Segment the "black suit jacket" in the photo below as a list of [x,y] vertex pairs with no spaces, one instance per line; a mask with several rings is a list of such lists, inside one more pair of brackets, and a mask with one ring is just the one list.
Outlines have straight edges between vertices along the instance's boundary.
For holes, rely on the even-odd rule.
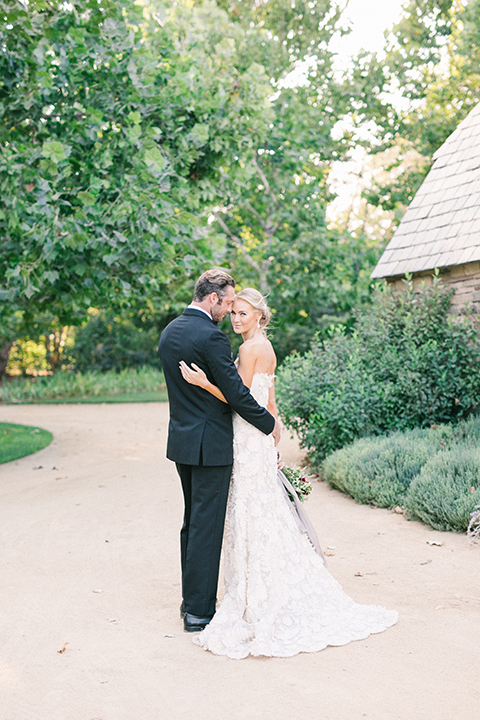
[[[162,333],[158,349],[166,380],[170,404],[170,418],[167,453],[169,459],[182,464],[212,466],[227,465],[233,463],[233,435],[231,411],[235,411],[247,421],[266,434],[271,434],[276,420],[268,411],[257,403],[241,380],[233,361],[228,340],[204,312],[188,307],[182,315],[170,323]],[[195,363],[204,370],[211,382],[218,386],[228,401],[227,405],[202,388],[189,384],[183,379],[179,367],[179,360],[183,360],[189,365]]]

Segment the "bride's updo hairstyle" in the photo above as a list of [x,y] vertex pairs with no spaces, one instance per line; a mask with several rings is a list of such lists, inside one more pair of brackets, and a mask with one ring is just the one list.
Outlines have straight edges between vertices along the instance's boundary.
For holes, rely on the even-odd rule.
[[257,290],[253,288],[245,288],[236,293],[236,298],[244,300],[250,304],[255,310],[261,313],[259,320],[259,326],[264,332],[270,321],[270,311],[263,295]]

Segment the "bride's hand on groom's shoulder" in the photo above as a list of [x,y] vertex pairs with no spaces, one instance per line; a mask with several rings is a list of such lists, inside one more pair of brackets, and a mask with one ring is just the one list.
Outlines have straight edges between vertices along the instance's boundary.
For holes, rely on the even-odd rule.
[[184,361],[180,361],[179,365],[182,376],[188,383],[202,387],[204,387],[207,383],[207,377],[204,371],[198,366],[194,362],[190,368]]

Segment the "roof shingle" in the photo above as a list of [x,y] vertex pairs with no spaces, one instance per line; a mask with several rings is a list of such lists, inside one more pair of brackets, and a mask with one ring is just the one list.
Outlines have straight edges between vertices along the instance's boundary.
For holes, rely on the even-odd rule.
[[408,209],[372,274],[372,278],[388,277],[460,264],[480,259],[480,102],[467,116],[434,155],[434,164]]

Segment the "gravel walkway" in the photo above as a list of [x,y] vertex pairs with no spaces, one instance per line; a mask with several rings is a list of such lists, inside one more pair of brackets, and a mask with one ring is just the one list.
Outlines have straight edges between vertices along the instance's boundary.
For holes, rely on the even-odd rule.
[[[249,658],[240,662],[210,655],[192,644],[190,636],[183,633],[178,611],[180,600],[178,535],[182,513],[181,492],[173,464],[164,459],[168,409],[167,403],[111,405],[0,406],[0,421],[38,425],[54,432],[55,442],[37,454],[0,467],[0,529],[2,550],[0,584],[0,687],[2,720],[369,720],[449,720],[476,715],[480,698],[480,547],[469,547],[465,536],[436,532],[388,511],[361,505],[318,482],[307,507],[324,548],[328,547],[330,570],[355,600],[399,609],[399,625],[367,640],[290,659]],[[297,446],[286,434],[282,443],[287,462],[302,462]]]

